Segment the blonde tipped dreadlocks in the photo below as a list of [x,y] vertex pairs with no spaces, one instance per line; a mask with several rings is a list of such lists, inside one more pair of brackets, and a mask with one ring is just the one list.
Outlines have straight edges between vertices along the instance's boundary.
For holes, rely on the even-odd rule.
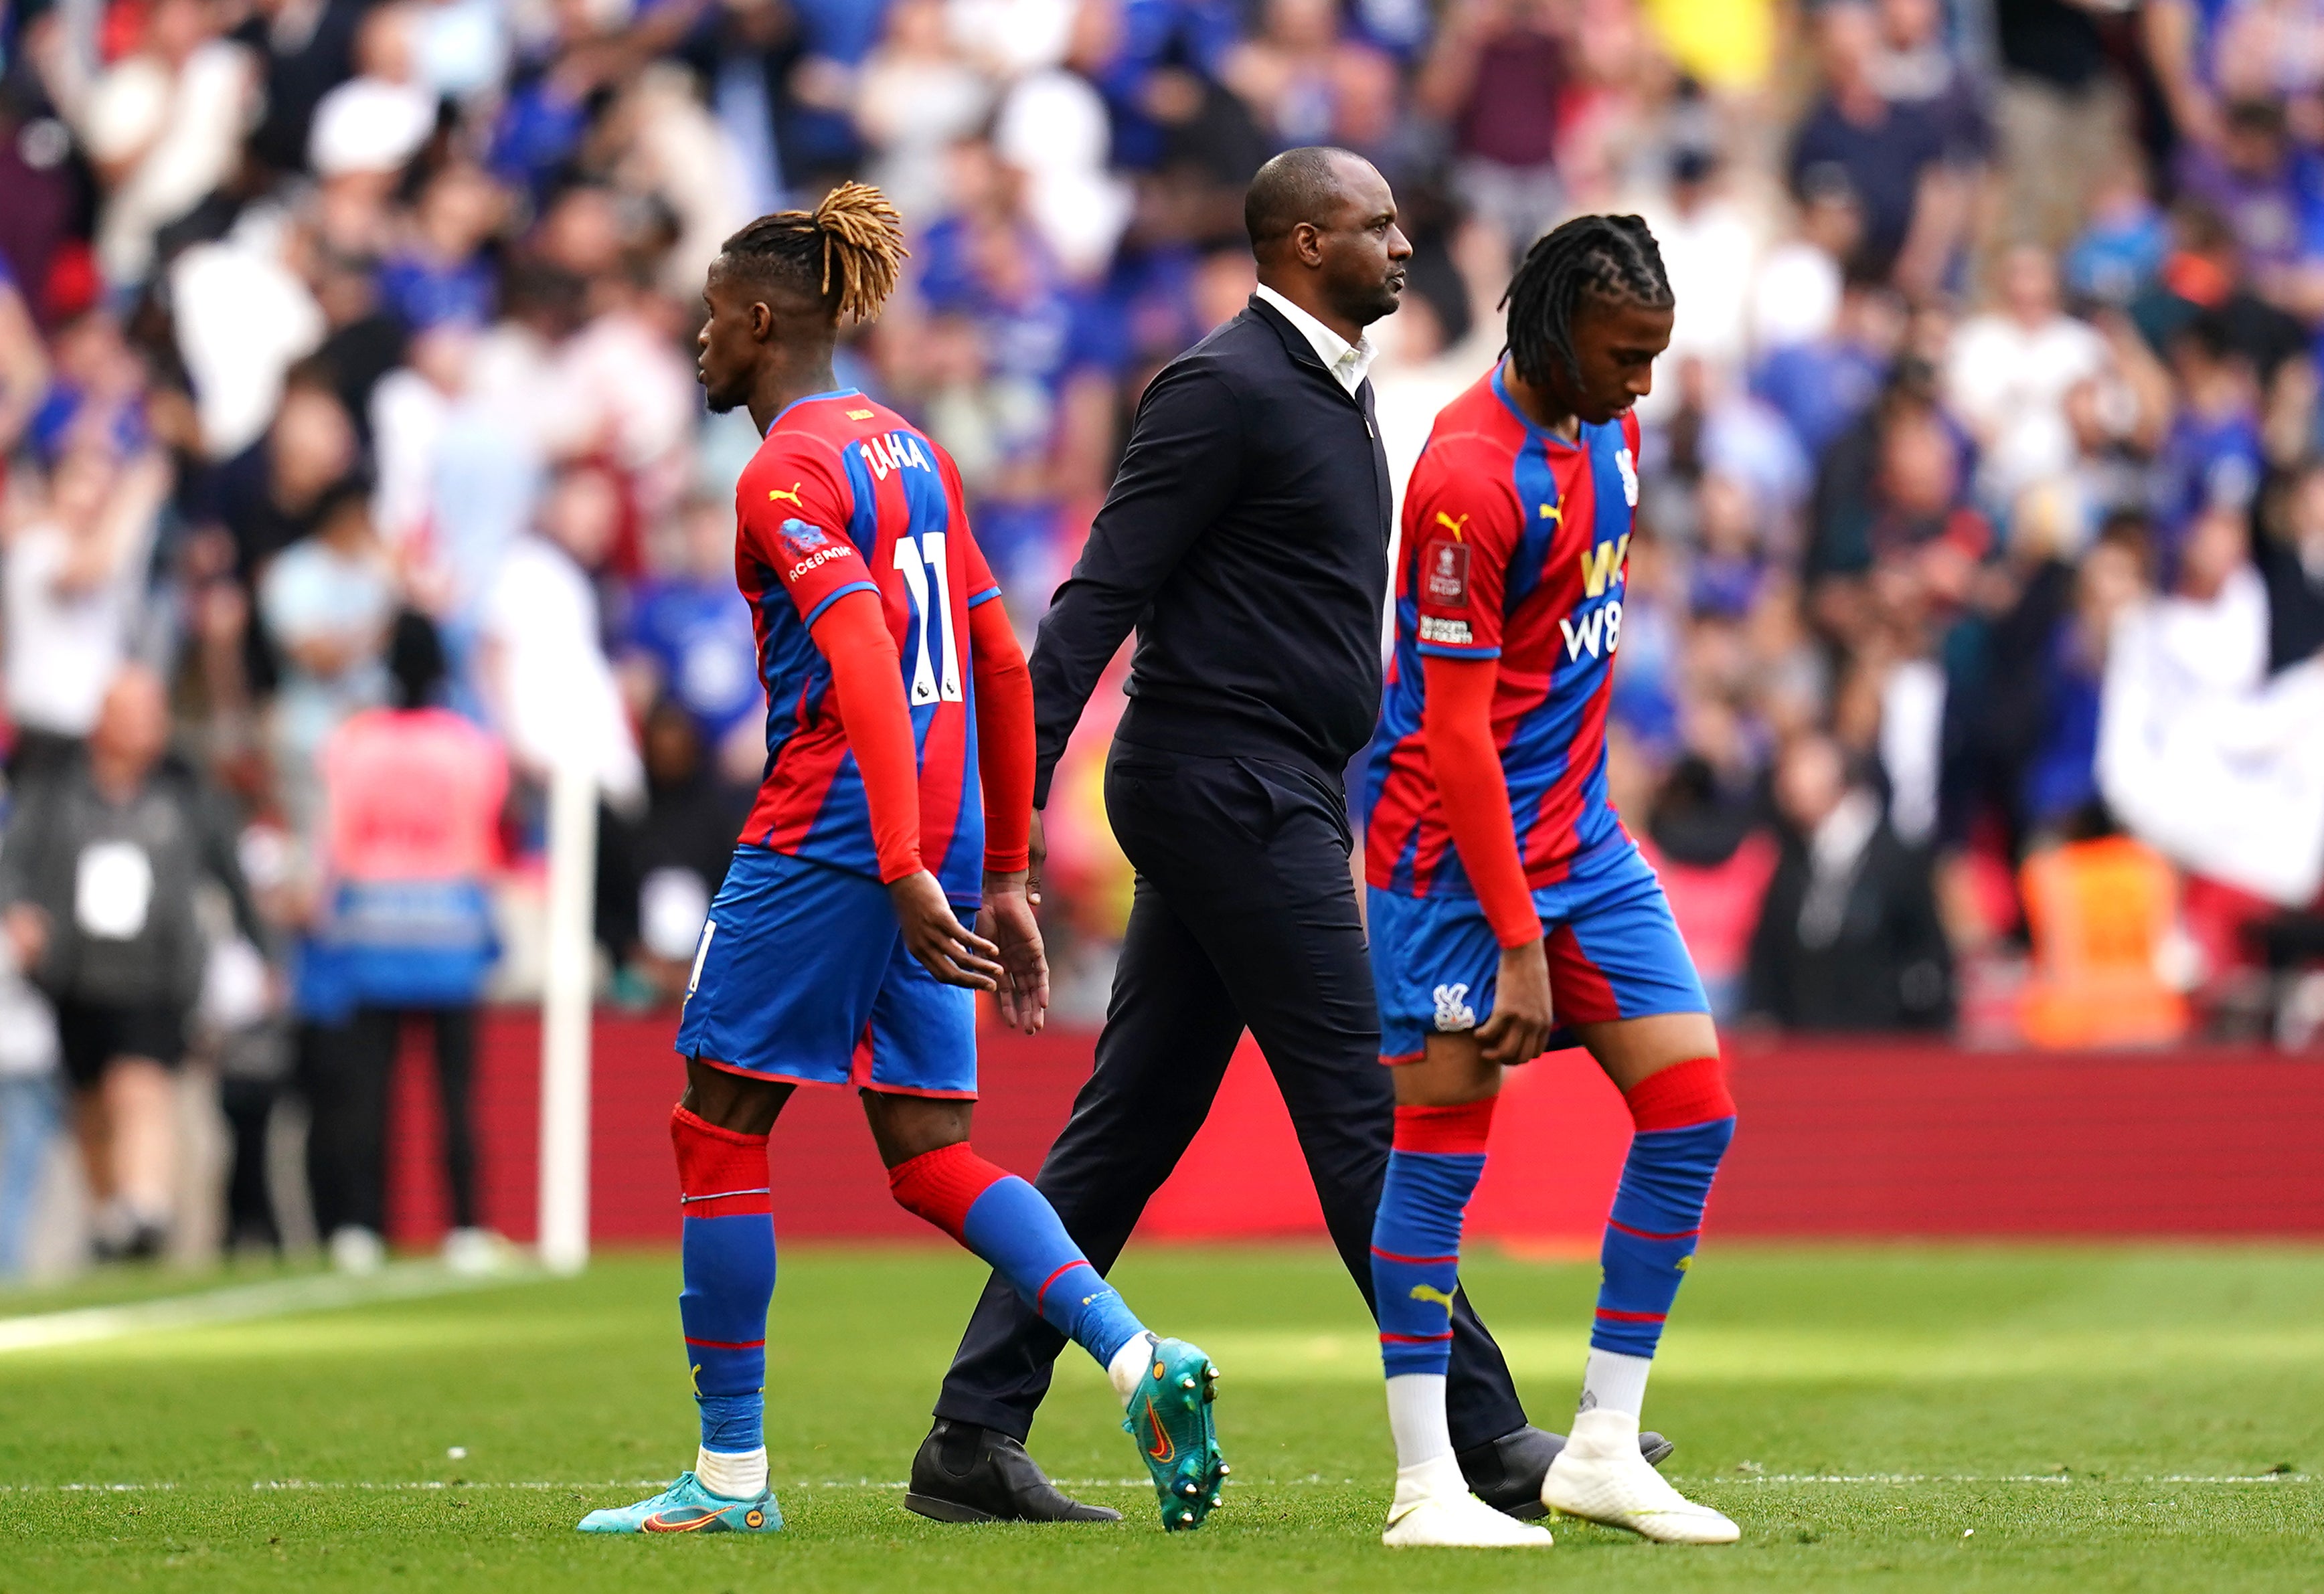
[[739,272],[791,289],[804,297],[819,299],[835,323],[844,317],[861,321],[874,318],[894,288],[905,257],[901,214],[879,189],[850,180],[831,190],[812,212],[789,209],[757,218],[727,239],[721,251]]

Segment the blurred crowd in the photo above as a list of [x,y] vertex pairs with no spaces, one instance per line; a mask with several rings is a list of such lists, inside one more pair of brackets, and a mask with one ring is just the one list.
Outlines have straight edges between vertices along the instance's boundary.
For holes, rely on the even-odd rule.
[[[389,1074],[407,1038],[433,1044],[456,1261],[489,1266],[467,1122],[478,1003],[537,991],[544,788],[553,763],[580,761],[603,790],[596,926],[611,1000],[674,1002],[764,751],[751,621],[732,580],[731,484],[757,441],[742,416],[706,417],[690,369],[703,269],[733,227],[852,175],[883,185],[907,214],[912,258],[898,300],[842,345],[842,377],[911,415],[958,460],[982,541],[1028,636],[1102,500],[1143,382],[1241,305],[1253,283],[1240,196],[1258,163],[1295,143],[1344,144],[1388,175],[1416,250],[1403,309],[1376,327],[1378,408],[1399,480],[1439,407],[1490,364],[1510,264],[1538,234],[1579,209],[1637,210],[1655,226],[1680,306],[1653,399],[1615,704],[1613,793],[1661,869],[1723,1018],[1804,1028],[1923,1030],[2066,1045],[2268,1033],[2296,1046],[2324,1024],[2317,902],[2324,860],[2324,6],[2312,0],[14,0],[0,8],[0,647],[9,753],[0,914],[0,1276],[14,1270],[71,1124],[99,1254],[280,1241],[288,1209],[355,1267],[380,1255]],[[1055,788],[1051,922],[1065,1017],[1098,1012],[1130,886],[1096,796],[1116,694],[1102,693]],[[186,1166],[189,1055],[224,1126],[207,1184]],[[281,1153],[285,1110],[306,1119],[304,1178]]]

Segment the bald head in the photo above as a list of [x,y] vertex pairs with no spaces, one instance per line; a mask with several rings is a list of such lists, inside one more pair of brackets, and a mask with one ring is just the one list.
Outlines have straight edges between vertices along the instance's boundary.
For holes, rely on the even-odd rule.
[[1396,224],[1396,205],[1388,182],[1368,161],[1346,150],[1319,146],[1291,149],[1261,166],[1246,192],[1245,217],[1260,281],[1314,315],[1353,342],[1361,327],[1396,309],[1411,248]]
[[115,675],[103,700],[90,736],[90,754],[99,764],[131,780],[140,779],[165,752],[171,727],[166,686],[158,674],[143,665],[126,665]]
[[1284,244],[1299,223],[1324,226],[1344,198],[1349,182],[1360,174],[1380,180],[1370,163],[1351,152],[1327,145],[1290,149],[1267,161],[1255,175],[1246,194],[1245,220],[1254,255],[1263,262]]

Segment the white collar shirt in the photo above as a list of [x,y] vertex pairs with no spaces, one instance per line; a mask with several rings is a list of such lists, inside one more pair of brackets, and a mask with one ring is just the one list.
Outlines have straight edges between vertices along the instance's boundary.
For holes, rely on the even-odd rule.
[[1360,387],[1378,352],[1377,346],[1364,334],[1351,346],[1323,323],[1273,289],[1262,284],[1256,289],[1256,296],[1278,311],[1305,336],[1333,377],[1351,395]]

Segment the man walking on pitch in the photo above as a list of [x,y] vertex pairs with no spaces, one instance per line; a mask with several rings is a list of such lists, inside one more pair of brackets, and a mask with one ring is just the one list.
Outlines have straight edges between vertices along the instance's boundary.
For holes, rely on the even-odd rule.
[[1489,1124],[1506,1066],[1528,1063],[1552,1042],[1585,1046],[1624,1094],[1636,1129],[1603,1239],[1603,1276],[1578,1416],[1540,1488],[1544,1506],[1675,1543],[1733,1543],[1736,1525],[1681,1496],[1640,1457],[1637,1416],[1660,1330],[1694,1251],[1708,1192],[1736,1122],[1706,1000],[1658,881],[1607,800],[1605,728],[1637,484],[1638,425],[1631,411],[1672,332],[1674,298],[1653,236],[1637,217],[1582,217],[1558,227],[1531,248],[1508,290],[1507,357],[1439,416],[1406,495],[1393,668],[1368,775],[1367,880],[1386,1062],[1396,1078],[1396,1137],[1370,1246],[1398,1478],[1384,1540],[1390,1546],[1547,1547],[1547,1532],[1510,1523],[1470,1495],[1447,1431],[1446,1388],[1463,1211],[1484,1168]]
[[687,1058],[687,1087],[672,1119],[683,1212],[681,1322],[702,1423],[697,1464],[656,1497],[584,1517],[585,1533],[771,1531],[780,1528],[762,1437],[765,1324],[775,1278],[767,1138],[791,1091],[800,1083],[857,1087],[895,1197],[1012,1279],[1027,1306],[1106,1368],[1172,1530],[1199,1526],[1225,1478],[1211,1419],[1214,1368],[1195,1346],[1150,1334],[1084,1257],[1038,1193],[976,1156],[967,1142],[976,1087],[973,991],[996,990],[1007,1021],[1037,1031],[1048,1004],[1047,965],[1026,883],[1033,760],[1032,703],[1022,658],[966,520],[954,462],[900,418],[834,379],[837,321],[877,313],[904,255],[899,215],[876,189],[849,182],[816,207],[764,217],[729,238],[709,272],[698,367],[713,410],[748,407],[765,440],[738,482],[737,579],[752,609],[769,705],[767,774],[698,944],[677,1047]]
[[[1035,806],[1099,675],[1134,624],[1140,630],[1130,691],[1107,771],[1108,814],[1137,874],[1134,902],[1093,1073],[1037,1181],[1093,1261],[1110,1267],[1142,1211],[1200,1128],[1246,1025],[1258,1038],[1289,1108],[1334,1244],[1369,1298],[1371,1231],[1391,1135],[1393,1089],[1377,1064],[1378,1016],[1352,879],[1342,769],[1370,737],[1379,705],[1391,486],[1371,410],[1366,326],[1396,309],[1409,253],[1387,183],[1368,162],[1344,151],[1308,148],[1277,156],[1253,180],[1245,211],[1261,285],[1247,309],[1158,374],[1144,394],[1121,468],[1079,563],[1044,619],[1031,665],[1038,731]],[[1052,1487],[1021,1448],[1063,1341],[997,1277],[978,1304],[913,1468],[908,1506],[945,1519],[1096,1520],[1114,1514],[1073,1501]],[[1465,1477],[1490,1500],[1533,1516],[1555,1439],[1528,1427],[1500,1354],[1462,1301],[1452,1308],[1452,1423]]]

